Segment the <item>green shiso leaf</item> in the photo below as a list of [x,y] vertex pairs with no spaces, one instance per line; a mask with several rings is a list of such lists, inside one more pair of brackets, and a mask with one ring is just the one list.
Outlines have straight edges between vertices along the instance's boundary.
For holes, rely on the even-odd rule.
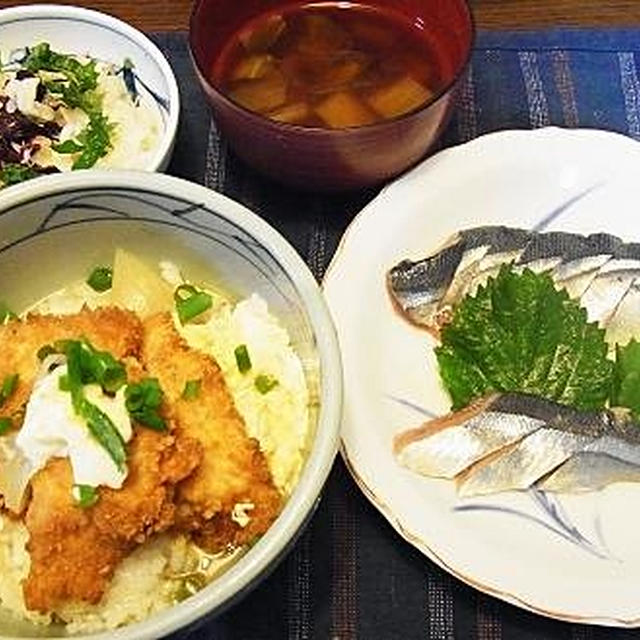
[[633,339],[625,346],[616,345],[616,359],[611,401],[612,406],[625,407],[631,409],[632,417],[640,423],[640,343]]
[[562,290],[557,291],[549,274],[536,274],[525,268],[520,274],[509,265],[503,265],[498,275],[479,288],[475,295],[464,298],[455,310],[451,323],[442,330],[442,345],[435,350],[443,383],[451,397],[454,410],[464,407],[474,399],[492,391],[529,393],[582,409],[602,408],[609,398],[614,364],[608,359],[604,333],[596,324],[587,322],[587,313]]

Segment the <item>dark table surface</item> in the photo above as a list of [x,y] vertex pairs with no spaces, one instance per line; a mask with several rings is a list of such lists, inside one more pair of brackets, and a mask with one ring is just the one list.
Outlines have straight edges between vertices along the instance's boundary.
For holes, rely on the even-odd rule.
[[[314,518],[290,554],[254,592],[216,619],[189,633],[187,637],[227,640],[334,638],[342,639],[446,639],[509,640],[640,638],[640,631],[584,626],[542,618],[478,592],[446,574],[399,537],[353,483],[341,460],[337,460]],[[552,126],[603,128],[640,138],[640,29],[600,30],[479,31],[463,97],[439,146],[450,146],[498,129]],[[332,196],[293,191],[258,175],[233,155],[211,119],[193,76],[182,32],[154,34],[179,77],[183,108],[179,137],[169,173],[205,184],[243,203],[279,230],[294,246],[320,281],[342,234],[355,214],[378,193],[376,189]]]

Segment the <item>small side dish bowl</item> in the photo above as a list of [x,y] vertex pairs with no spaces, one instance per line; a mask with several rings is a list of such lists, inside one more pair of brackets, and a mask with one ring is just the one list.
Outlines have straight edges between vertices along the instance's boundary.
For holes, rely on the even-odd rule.
[[162,172],[170,161],[178,128],[180,101],[176,79],[168,62],[156,45],[142,33],[123,21],[101,12],[77,7],[48,4],[37,4],[0,9],[0,59],[3,69],[13,68],[27,57],[27,49],[41,43],[48,43],[52,51],[89,58],[114,65],[120,75],[125,67],[129,67],[125,81],[129,93],[151,109],[157,117],[159,131],[151,148],[145,150],[140,163],[131,164],[131,148],[122,154],[121,162],[128,162],[127,166],[118,165],[114,159],[114,168],[127,169],[131,168]]
[[[395,176],[420,160],[434,144],[447,122],[471,51],[475,28],[466,0],[367,0],[363,3],[349,2],[313,3],[308,0],[275,0],[266,4],[258,0],[196,0],[190,23],[190,51],[199,81],[219,126],[237,154],[260,171],[282,182],[307,189],[344,190],[379,184]],[[322,121],[325,110],[345,107],[363,114],[362,118],[348,118],[347,125],[338,118],[320,125],[291,119],[290,115],[300,104],[299,89],[309,76],[318,76],[313,60],[318,51],[306,50],[307,60],[293,62],[280,49],[289,37],[287,17],[300,10],[322,11],[331,10],[338,26],[346,25],[346,15],[354,11],[377,16],[378,24],[359,35],[349,32],[357,42],[375,49],[378,43],[399,59],[407,50],[409,40],[420,41],[423,48],[423,61],[416,55],[404,70],[406,83],[395,82],[375,93],[361,96],[350,80],[336,80],[335,92],[318,99],[327,102],[304,102]],[[276,82],[268,100],[258,99],[263,107],[251,111],[242,105],[237,92],[232,100],[220,77],[227,60],[235,61],[234,42],[243,45],[250,55],[240,73],[231,70],[231,78],[262,78],[260,64],[265,60],[250,54],[255,52],[273,54],[286,87],[286,99],[279,103],[273,92],[282,91]],[[269,49],[253,47],[255,40],[251,34],[262,19],[262,24],[285,23],[282,34],[268,44]],[[432,87],[415,80],[415,63],[422,64],[428,59],[439,80]],[[379,119],[392,97],[408,100],[404,108],[392,108]],[[395,29],[398,35],[394,44],[384,45],[377,38]],[[375,59],[365,67],[368,74],[385,65],[388,58]],[[363,50],[351,50],[348,42],[344,48],[346,55],[359,56]],[[335,55],[330,42],[321,55]],[[413,101],[422,91],[430,96],[425,100]],[[345,78],[351,75],[353,66],[344,66]],[[336,63],[325,60],[329,69],[336,69]],[[357,78],[360,87],[370,80]],[[274,103],[279,111],[269,110]]]
[[[337,451],[341,410],[342,373],[339,352],[333,324],[316,280],[293,248],[269,225],[238,203],[205,187],[159,173],[107,171],[95,170],[47,176],[0,192],[0,299],[18,312],[49,293],[85,277],[96,264],[110,264],[116,247],[133,253],[149,265],[170,259],[191,282],[209,282],[240,300],[256,292],[289,335],[290,343],[299,360],[309,394],[304,455],[300,475],[276,519],[259,539],[208,585],[182,601],[155,614],[157,601],[138,588],[127,605],[137,615],[149,616],[145,620],[92,635],[70,634],[60,627],[46,630],[46,636],[123,640],[154,639],[206,620],[242,597],[275,567],[312,515]],[[43,629],[9,614],[0,603],[0,638],[41,637]],[[0,563],[5,562],[0,548]]]

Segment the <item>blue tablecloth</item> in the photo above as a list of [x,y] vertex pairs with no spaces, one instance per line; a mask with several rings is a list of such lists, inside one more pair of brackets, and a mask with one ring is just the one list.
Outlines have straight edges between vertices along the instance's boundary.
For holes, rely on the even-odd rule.
[[[254,592],[216,619],[186,635],[190,638],[208,638],[212,640],[303,639],[317,638],[406,640],[416,638],[431,640],[465,639],[486,640],[575,640],[640,638],[640,631],[592,627],[547,620],[482,594],[449,576],[402,540],[362,495],[338,459],[317,514],[288,557]],[[629,30],[551,30],[524,32],[479,32],[459,105],[439,146],[450,146],[498,129],[551,126],[607,128],[640,139],[640,28]],[[330,196],[292,191],[259,176],[231,154],[210,117],[191,70],[184,34],[154,34],[177,73],[183,101],[183,115],[175,156],[169,172],[207,185],[244,203],[282,232],[298,250],[319,280],[352,216],[376,194],[376,190]]]

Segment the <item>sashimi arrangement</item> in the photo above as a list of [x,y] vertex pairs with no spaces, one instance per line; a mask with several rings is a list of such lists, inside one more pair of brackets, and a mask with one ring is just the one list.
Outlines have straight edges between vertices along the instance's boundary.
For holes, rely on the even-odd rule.
[[607,234],[582,235],[563,232],[538,232],[499,226],[474,228],[458,232],[436,253],[416,262],[403,260],[387,272],[387,286],[395,306],[407,320],[428,330],[440,342],[435,349],[441,380],[452,401],[452,413],[396,435],[393,450],[400,464],[423,475],[454,479],[461,497],[538,487],[546,491],[571,492],[596,490],[614,482],[640,482],[640,343],[635,340],[640,336],[640,246]]

